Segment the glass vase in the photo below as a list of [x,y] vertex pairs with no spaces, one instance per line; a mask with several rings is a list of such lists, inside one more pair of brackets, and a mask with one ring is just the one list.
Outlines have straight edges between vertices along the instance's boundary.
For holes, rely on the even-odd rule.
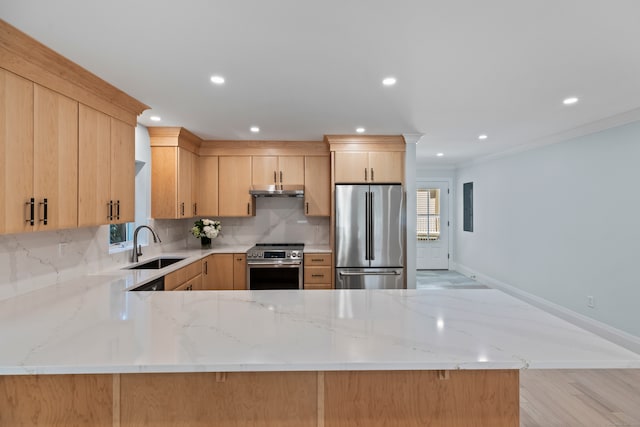
[[201,237],[201,245],[202,249],[210,249],[211,247],[212,241],[213,240],[207,237]]

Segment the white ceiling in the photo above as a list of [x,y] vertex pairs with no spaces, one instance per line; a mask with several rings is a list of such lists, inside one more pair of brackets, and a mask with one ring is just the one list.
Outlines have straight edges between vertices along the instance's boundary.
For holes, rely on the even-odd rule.
[[[153,108],[138,119],[144,125],[183,126],[206,139],[320,140],[324,134],[352,134],[359,125],[369,134],[425,133],[418,147],[419,163],[450,165],[524,146],[605,118],[640,108],[640,0],[394,0],[328,0],[320,1],[284,0],[152,0],[1,0],[1,18]],[[224,86],[215,86],[208,80],[213,73],[226,77]],[[561,101],[569,95],[580,97],[580,103],[567,108]],[[381,80],[388,75],[399,79],[394,87],[382,87]],[[148,121],[151,114],[163,117],[159,125]],[[261,127],[258,136],[248,131],[252,124]],[[481,143],[476,136],[484,132],[490,137]]]

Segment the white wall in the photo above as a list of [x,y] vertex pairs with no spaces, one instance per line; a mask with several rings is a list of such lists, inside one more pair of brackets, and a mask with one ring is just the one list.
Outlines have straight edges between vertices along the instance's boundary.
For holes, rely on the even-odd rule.
[[[640,217],[640,194],[637,187],[640,182],[640,121],[631,124],[458,169],[456,173],[456,197],[455,260],[463,271],[476,272],[640,337],[640,229],[637,222]],[[466,182],[474,182],[474,233],[462,231],[462,185]],[[595,297],[595,308],[587,307],[587,295]]]

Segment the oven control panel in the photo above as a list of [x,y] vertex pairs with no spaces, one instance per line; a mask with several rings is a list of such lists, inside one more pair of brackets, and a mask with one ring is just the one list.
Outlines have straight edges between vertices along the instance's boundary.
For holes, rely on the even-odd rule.
[[298,247],[290,248],[280,248],[272,247],[274,248],[256,246],[250,249],[247,253],[247,260],[265,260],[282,261],[303,260],[303,248]]

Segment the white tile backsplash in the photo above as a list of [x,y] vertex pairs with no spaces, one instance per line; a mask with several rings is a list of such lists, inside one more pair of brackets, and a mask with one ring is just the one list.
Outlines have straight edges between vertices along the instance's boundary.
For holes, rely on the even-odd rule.
[[[106,226],[10,235],[0,235],[0,299],[9,298],[81,276],[123,266],[129,263],[130,251],[109,254],[108,236],[110,227]],[[252,245],[258,242],[300,242],[310,245],[329,245],[329,218],[305,217],[303,209],[303,198],[257,198],[256,203],[256,216],[247,218],[218,218],[222,223],[222,234],[213,242],[215,246],[238,245]],[[179,220],[150,220],[150,224],[159,234],[163,244],[152,243],[143,249],[146,258],[164,251],[199,247],[200,241],[189,234],[194,219]],[[145,229],[139,233],[149,233]]]

